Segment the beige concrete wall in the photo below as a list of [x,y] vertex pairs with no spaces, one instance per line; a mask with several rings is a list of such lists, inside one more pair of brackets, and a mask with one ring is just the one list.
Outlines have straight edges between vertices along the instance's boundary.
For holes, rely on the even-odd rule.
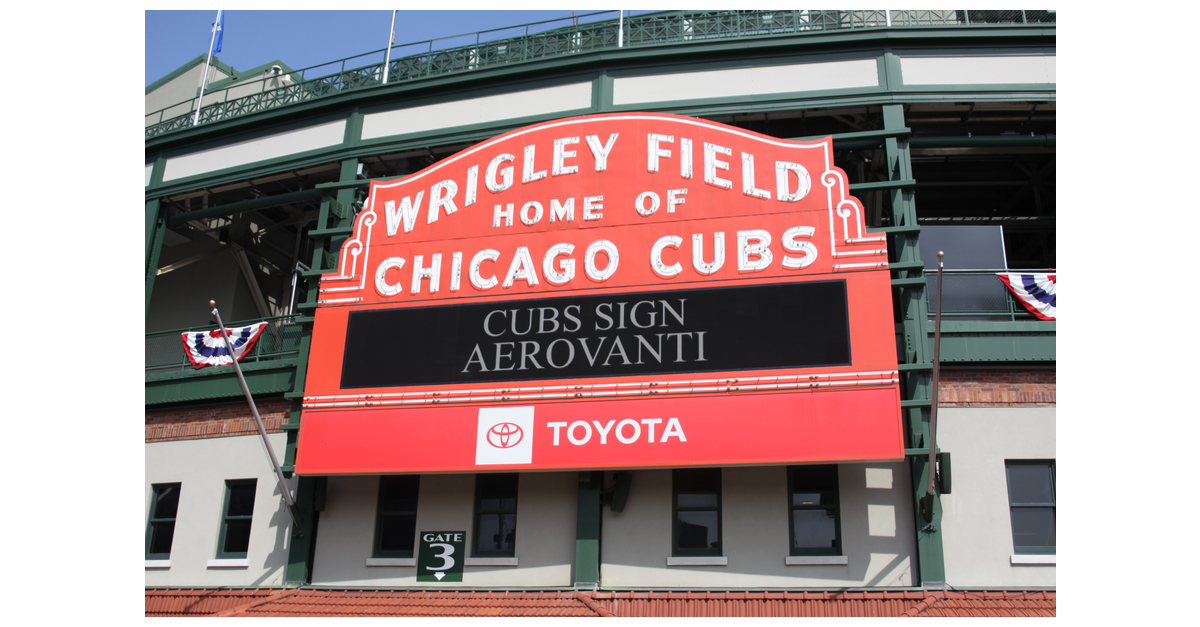
[[[270,586],[283,585],[291,536],[291,520],[260,438],[258,435],[146,443],[143,526],[148,520],[154,484],[181,482],[179,505],[168,568],[146,568],[145,585],[157,587]],[[225,480],[257,479],[247,567],[217,568],[208,566],[208,561],[216,558],[225,494]],[[286,434],[270,434],[269,439],[277,458],[282,459],[286,443]],[[294,493],[296,480],[294,476],[287,484]]]
[[[523,473],[519,478],[516,547],[517,566],[474,566],[468,559],[460,586],[522,587],[567,586],[572,585],[577,491],[577,472]],[[313,570],[313,584],[325,585],[370,586],[446,586],[442,584],[416,582],[416,566],[366,566],[372,554],[379,476],[363,477],[331,477],[328,482],[326,509],[322,512]],[[450,475],[422,475],[418,500],[417,531],[466,531],[468,557],[472,546],[475,474],[454,474]]]
[[872,87],[877,87],[879,83],[877,60],[867,59],[825,62],[720,70],[714,70],[645,76],[616,78],[613,84],[613,100],[615,105],[624,105],[698,99],[750,96],[784,93]]
[[901,57],[902,84],[909,85],[961,85],[984,84],[1056,84],[1056,57],[1052,55],[1038,56],[981,56],[959,57]]
[[938,446],[952,455],[953,493],[941,497],[943,508],[942,528],[947,582],[956,587],[981,586],[1021,589],[1056,586],[1056,565],[1012,565],[1013,545],[1005,461],[1026,459],[1055,460],[1055,407],[948,408],[938,409]]
[[163,178],[164,182],[226,168],[230,168],[340,144],[344,141],[346,119],[342,119],[279,133],[169,158],[165,164]]
[[789,553],[787,477],[784,466],[725,468],[722,474],[722,550],[729,563],[724,566],[666,566],[672,545],[671,470],[634,470],[630,496],[624,511],[616,514],[605,508],[602,528],[601,585],[615,587],[697,587],[720,588],[910,586],[915,579],[912,567],[915,548],[909,474],[903,463],[840,464],[839,469],[843,554],[848,558],[845,565],[785,565]]

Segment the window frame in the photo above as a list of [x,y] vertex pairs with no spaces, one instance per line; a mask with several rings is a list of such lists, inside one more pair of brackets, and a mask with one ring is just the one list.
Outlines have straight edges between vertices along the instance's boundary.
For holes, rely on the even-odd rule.
[[[520,473],[480,473],[476,475],[471,552],[471,557],[515,557],[516,540],[515,535],[517,511],[519,506],[518,499],[519,495]],[[480,548],[480,522],[481,516],[493,514],[512,514],[514,519],[514,537],[512,548],[508,550],[484,550]],[[511,510],[503,508],[487,509],[482,508],[482,489],[483,477],[509,475],[514,476],[513,494],[512,498],[513,504]],[[504,500],[503,496],[500,500]]]
[[[175,523],[178,518],[178,507],[182,482],[171,482],[173,483],[151,484],[152,493],[146,533],[145,560],[166,560],[170,558],[170,547],[166,553],[152,553],[151,548],[154,535],[155,523],[172,522],[171,540],[169,546],[173,549],[173,537],[175,530]],[[176,514],[170,518],[159,516],[158,507],[160,488],[173,488],[179,491],[176,497]]]
[[[1008,500],[1010,513],[1010,530],[1012,534],[1012,544],[1015,555],[1056,555],[1056,546],[1018,546],[1016,535],[1016,526],[1013,520],[1013,514],[1015,510],[1020,509],[1049,508],[1052,513],[1055,530],[1057,525],[1056,512],[1057,489],[1056,484],[1056,460],[1019,460],[1005,460],[1006,495]],[[1009,469],[1014,466],[1044,466],[1048,468],[1050,480],[1049,484],[1052,501],[1047,502],[1013,502],[1012,490]]]
[[[416,540],[417,530],[416,532],[417,501],[420,491],[420,475],[382,475],[380,480],[376,511],[372,558],[414,558],[417,544]],[[409,516],[413,517],[413,548],[406,551],[400,550],[382,550],[384,516]],[[412,498],[414,505],[413,510],[384,511],[385,482],[392,480],[406,480],[412,478],[415,482],[415,487]]]
[[[700,557],[723,556],[723,498],[722,494],[723,478],[723,470],[719,467],[714,468],[677,468],[672,470],[672,557]],[[707,494],[711,492],[680,491],[680,474],[695,471],[716,471],[717,479],[715,488],[716,502],[715,510],[717,515],[716,547],[709,547],[701,549],[680,547],[680,523],[679,512],[696,511],[713,511],[714,507],[706,506],[679,506],[679,494]]]
[[[225,551],[227,533],[230,521],[251,520],[251,529],[248,533],[252,532],[253,510],[254,504],[257,500],[257,479],[225,480],[225,491],[221,515],[221,520],[216,555],[216,559],[244,559],[248,558],[250,539],[248,534],[247,545],[246,552]],[[234,487],[249,485],[254,487],[254,498],[251,503],[251,513],[247,515],[239,515],[233,516],[229,515],[229,507]]]
[[[840,495],[839,466],[835,464],[826,465],[795,465],[787,467],[788,531],[789,556],[843,556],[843,548],[840,524]],[[795,523],[794,512],[798,510],[827,510],[833,509],[834,519],[835,543],[834,547],[794,547],[795,531]],[[831,468],[833,477],[832,505],[826,504],[796,505],[794,497],[795,491],[795,473],[802,469],[815,469],[825,467]],[[823,494],[826,490],[817,490]]]

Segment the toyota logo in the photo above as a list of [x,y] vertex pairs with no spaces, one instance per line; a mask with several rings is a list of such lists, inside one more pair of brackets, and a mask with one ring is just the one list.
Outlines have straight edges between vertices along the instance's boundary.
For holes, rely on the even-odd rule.
[[509,422],[503,422],[495,425],[489,429],[486,436],[489,444],[494,447],[504,449],[516,446],[523,439],[523,430],[516,424]]

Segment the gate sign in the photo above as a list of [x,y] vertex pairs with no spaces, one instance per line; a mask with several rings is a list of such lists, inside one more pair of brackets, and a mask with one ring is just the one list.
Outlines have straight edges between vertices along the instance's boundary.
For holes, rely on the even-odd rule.
[[462,582],[463,570],[465,558],[465,531],[433,531],[435,532],[420,532],[417,559],[417,582]]
[[297,472],[313,474],[637,467],[902,459],[896,348],[885,235],[867,233],[861,203],[849,195],[845,173],[833,165],[832,140],[790,142],[695,118],[661,114],[630,113],[579,117],[538,124],[485,141],[399,181],[375,182],[340,254],[339,267],[321,281],[306,382]]

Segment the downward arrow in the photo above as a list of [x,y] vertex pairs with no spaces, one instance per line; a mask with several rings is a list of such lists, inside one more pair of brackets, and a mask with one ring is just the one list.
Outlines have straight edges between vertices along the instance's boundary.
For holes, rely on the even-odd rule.
[[436,579],[440,581],[445,575],[443,572],[436,572],[434,576],[435,576]]

